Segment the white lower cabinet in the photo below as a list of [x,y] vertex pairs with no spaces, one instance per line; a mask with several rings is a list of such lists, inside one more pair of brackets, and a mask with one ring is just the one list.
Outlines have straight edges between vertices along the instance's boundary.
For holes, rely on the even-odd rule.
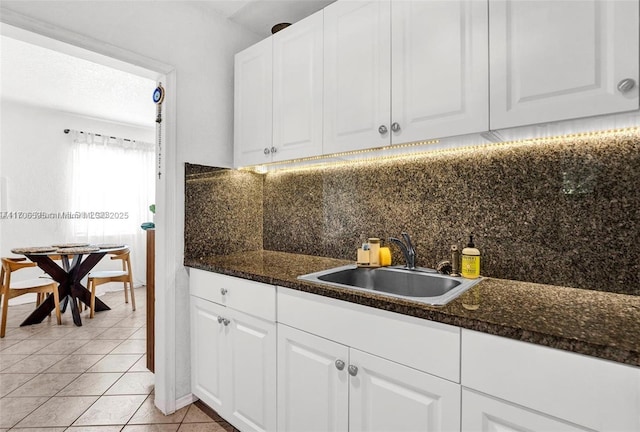
[[608,431],[613,432],[640,431],[640,368],[474,331],[462,330],[462,384],[464,391],[462,409],[463,431]]
[[350,349],[349,370],[350,377],[349,394],[349,431],[354,432],[377,431],[381,432],[390,431],[400,432],[420,431],[424,432],[453,431],[460,431],[460,385],[385,359],[354,349]]
[[462,394],[462,431],[467,432],[546,432],[550,431],[557,432],[587,432],[592,430],[574,425],[525,408],[514,405],[464,388]]
[[460,431],[460,385],[411,368],[284,325],[278,325],[278,430],[291,432],[306,431],[408,431]]
[[[371,309],[371,322],[364,323],[357,318],[369,308],[285,289],[278,288],[278,430],[283,432],[316,431],[378,431],[382,432],[395,431],[460,431],[460,385],[456,383],[404,364],[381,357],[393,341],[381,330],[407,330],[402,342],[408,346],[428,345],[434,340],[460,339],[458,335],[446,326],[434,328],[425,320],[423,329],[412,319],[392,313]],[[459,356],[457,350],[450,359],[454,366],[458,366]],[[433,357],[443,356],[441,351],[431,346]],[[372,343],[371,334],[378,334],[377,343]],[[332,323],[322,327],[323,317]],[[321,335],[310,333],[316,329]],[[354,318],[350,323],[343,319]],[[434,363],[437,370],[440,360]]]
[[224,327],[218,322],[218,318],[224,310],[223,306],[192,296],[190,309],[191,329],[191,370],[192,392],[208,405],[213,408],[221,411],[223,407],[222,389],[224,378],[223,358],[226,354],[225,344],[226,338]]
[[640,431],[640,368],[465,329],[289,289],[245,280],[192,269],[190,282],[191,302],[191,349],[192,393],[242,432],[263,431],[302,432],[306,431],[393,432],[435,431],[494,432],[623,432]]
[[312,431],[334,432],[348,430],[349,391],[347,366],[349,362],[349,352],[348,347],[320,337],[284,325],[278,324],[278,430],[295,432]]
[[[243,432],[256,431],[276,431],[276,323],[193,295],[191,295],[191,354],[192,393],[213,409],[226,420]],[[243,285],[231,283],[225,288],[226,296],[233,298],[242,297]],[[210,292],[218,291],[222,288],[212,285]],[[266,285],[264,290],[271,289],[275,296],[275,287]],[[202,286],[191,291],[202,294]],[[242,281],[235,278],[228,278],[231,282]],[[248,283],[253,284],[249,289],[255,289],[255,283]],[[272,305],[275,313],[275,304]]]

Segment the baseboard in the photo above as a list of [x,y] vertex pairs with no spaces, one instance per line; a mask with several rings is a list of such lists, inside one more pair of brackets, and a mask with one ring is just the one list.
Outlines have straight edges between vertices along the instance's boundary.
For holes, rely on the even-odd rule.
[[176,400],[175,405],[176,411],[193,403],[197,401],[198,399],[197,397],[190,393]]

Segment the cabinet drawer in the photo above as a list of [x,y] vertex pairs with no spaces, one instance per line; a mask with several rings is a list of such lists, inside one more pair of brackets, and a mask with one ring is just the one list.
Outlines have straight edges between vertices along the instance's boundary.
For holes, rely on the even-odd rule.
[[459,383],[460,345],[460,329],[456,327],[360,305],[284,288],[278,286],[278,321],[287,325],[414,368]]
[[508,431],[520,431],[543,432],[547,431],[560,432],[594,432],[590,429],[586,429],[532,410],[508,403],[464,388],[462,394],[462,432]]
[[254,316],[270,321],[275,321],[276,315],[276,302],[275,298],[276,292],[275,286],[264,284],[243,279],[197,269],[190,269],[190,291],[191,295],[224,305]]
[[462,386],[469,388],[563,419],[584,427],[601,431],[623,431],[640,430],[640,368],[624,365],[538,345],[462,329]]

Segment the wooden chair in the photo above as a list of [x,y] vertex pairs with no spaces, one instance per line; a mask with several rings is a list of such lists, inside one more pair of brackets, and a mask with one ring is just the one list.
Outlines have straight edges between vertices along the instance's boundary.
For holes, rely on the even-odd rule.
[[36,263],[26,261],[26,258],[2,258],[2,268],[0,272],[1,287],[0,296],[2,300],[2,318],[0,332],[0,338],[5,337],[6,324],[8,312],[8,305],[9,299],[28,293],[39,293],[37,294],[49,293],[53,294],[57,321],[59,325],[62,323],[58,293],[58,284],[51,280],[40,278],[11,283],[11,273],[27,267],[37,267]]
[[132,310],[136,311],[133,283],[133,274],[130,259],[130,249],[123,249],[123,250],[111,252],[112,255],[111,260],[121,260],[122,264],[122,270],[111,270],[90,272],[88,276],[88,289],[91,291],[90,318],[94,318],[96,286],[111,282],[124,282],[125,303],[129,303],[129,294],[127,289],[129,289],[131,296]]

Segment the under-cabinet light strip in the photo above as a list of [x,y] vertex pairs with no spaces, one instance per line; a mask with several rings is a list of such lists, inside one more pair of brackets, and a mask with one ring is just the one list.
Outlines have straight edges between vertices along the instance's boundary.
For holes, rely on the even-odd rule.
[[[480,148],[491,148],[514,147],[537,144],[541,142],[568,141],[583,138],[603,137],[611,135],[634,133],[640,133],[640,127],[630,127],[626,128],[614,129],[600,131],[593,131],[554,136],[523,139],[503,142],[490,142],[450,148],[436,149],[390,155],[371,156],[359,159],[332,161],[326,159],[340,157],[362,155],[387,150],[407,149],[420,146],[436,144],[441,140],[422,141],[393,146],[383,147],[372,149],[359,150],[297,159],[245,167],[239,169],[260,173],[275,172],[286,172],[310,170],[367,163],[382,161],[389,161],[407,159],[414,159],[445,154],[461,153],[476,150]],[[321,161],[316,163],[313,161]]]

